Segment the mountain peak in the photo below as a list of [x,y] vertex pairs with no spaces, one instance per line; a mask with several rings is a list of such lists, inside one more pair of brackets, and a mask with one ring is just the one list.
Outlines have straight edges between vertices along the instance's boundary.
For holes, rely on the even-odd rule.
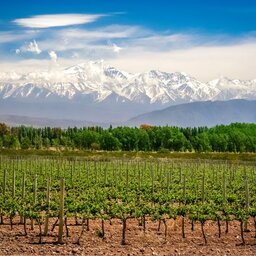
[[108,65],[102,60],[81,63],[61,70],[39,72],[37,71],[23,74],[9,73],[0,73],[0,97],[3,98],[20,98],[34,97],[38,98],[51,96],[65,98],[69,100],[90,96],[95,102],[102,102],[108,99],[116,98],[116,101],[144,104],[146,102],[150,104],[170,105],[194,101],[217,100],[226,100],[238,98],[252,99],[256,99],[256,80],[244,81],[238,79],[234,80],[224,77],[204,83],[190,76],[183,72],[176,72],[170,73],[157,70],[150,70],[149,72],[133,74],[120,70]]

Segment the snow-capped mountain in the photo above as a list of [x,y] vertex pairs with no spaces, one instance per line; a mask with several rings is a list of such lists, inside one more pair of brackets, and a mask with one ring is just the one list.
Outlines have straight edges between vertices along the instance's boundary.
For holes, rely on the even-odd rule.
[[[69,115],[80,119],[88,116],[88,120],[100,120],[104,119],[117,120],[131,117],[135,114],[162,108],[171,105],[196,101],[241,99],[256,99],[256,80],[247,81],[237,80],[232,80],[223,77],[206,83],[200,81],[184,73],[170,73],[154,70],[143,73],[133,74],[105,65],[103,61],[79,64],[65,69],[40,72],[32,72],[23,74],[19,74],[14,72],[8,73],[0,73],[0,107],[5,115],[8,107],[13,108],[16,106],[16,112],[12,110],[10,114],[17,114],[17,107],[21,111],[25,104],[33,104],[33,108],[36,109],[36,105],[41,104],[38,108],[42,114],[44,107],[47,115],[52,114],[65,107],[62,117]],[[26,111],[31,112],[31,106]],[[56,114],[51,117],[60,116]]]
[[247,81],[233,80],[224,77],[205,83],[201,82],[194,78],[184,73],[174,72],[176,73],[168,73],[155,70],[139,74],[132,74],[118,70],[113,67],[105,66],[103,61],[98,62],[90,62],[77,65],[60,71],[40,72],[33,72],[25,74],[9,73],[0,73],[0,94],[2,98],[17,97],[42,97],[57,96],[66,98],[71,100],[78,96],[91,94],[95,96],[94,100],[99,102],[103,101],[112,94],[119,96],[125,100],[142,103],[146,100],[150,103],[159,103],[163,104],[187,102],[207,100],[225,100],[241,98],[256,98],[256,80]]

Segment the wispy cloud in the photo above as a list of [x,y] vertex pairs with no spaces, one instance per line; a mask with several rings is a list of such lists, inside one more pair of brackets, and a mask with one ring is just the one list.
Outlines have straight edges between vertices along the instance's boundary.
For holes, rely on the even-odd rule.
[[120,47],[115,44],[112,44],[112,48],[113,52],[118,53],[124,48],[122,48]]
[[45,28],[58,27],[74,25],[78,25],[95,22],[95,21],[104,16],[107,16],[104,14],[55,14],[53,15],[39,15],[33,16],[29,18],[15,19],[13,22],[18,25],[29,28]]
[[33,53],[40,54],[42,52],[37,43],[34,39],[33,41],[29,43],[26,49],[26,51]]
[[76,29],[78,28],[70,29],[63,29],[58,31],[55,35],[59,37],[64,37],[67,39],[82,39],[92,41],[101,39],[120,38],[131,38],[135,37],[139,34],[144,34],[144,30],[142,28],[135,26],[113,25],[109,25],[111,26],[99,27],[90,30],[88,29]]
[[19,48],[18,48],[15,50],[16,54],[20,54],[25,52],[36,53],[34,54],[39,54],[43,51],[39,48],[39,46],[36,41],[37,40],[34,40],[25,45]]
[[11,42],[21,42],[19,41],[30,39],[35,37],[38,33],[39,32],[34,30],[30,30],[28,31],[15,31],[0,32],[0,44],[3,44]]
[[[85,29],[69,28],[57,30],[47,31],[47,35],[43,36],[40,41],[40,45],[42,49],[47,51],[52,50],[65,52],[63,51],[83,51],[85,50],[90,51],[93,49],[96,51],[111,46],[106,44],[110,41],[115,40],[123,41],[130,40],[130,38],[135,38],[140,35],[146,33],[142,28],[135,26],[128,26],[112,25],[104,27],[99,27],[92,29]],[[119,44],[118,47],[123,48]],[[119,43],[115,43],[116,45]],[[117,48],[114,49],[117,50]]]
[[52,51],[48,52],[48,53],[52,61],[56,63],[57,61],[57,57],[58,59],[56,52],[55,51]]

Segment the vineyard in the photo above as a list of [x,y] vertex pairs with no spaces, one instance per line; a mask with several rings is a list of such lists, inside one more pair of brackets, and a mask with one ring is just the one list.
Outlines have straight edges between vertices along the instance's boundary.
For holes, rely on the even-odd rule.
[[[7,224],[15,234],[15,229],[22,227],[22,235],[27,235],[32,232],[37,234],[32,239],[37,243],[44,243],[50,239],[51,243],[66,244],[74,229],[79,230],[72,239],[73,244],[81,245],[86,232],[90,232],[92,228],[91,224],[96,221],[100,224],[95,235],[104,239],[108,233],[108,227],[117,221],[120,228],[119,241],[121,245],[129,244],[129,225],[131,220],[145,233],[154,222],[158,231],[162,230],[162,242],[165,243],[172,239],[170,228],[170,221],[181,224],[176,227],[181,240],[186,238],[188,233],[200,230],[202,244],[209,245],[208,236],[205,227],[210,221],[216,228],[216,235],[219,239],[229,234],[230,223],[237,222],[237,233],[239,237],[239,246],[250,244],[255,247],[256,237],[256,173],[255,162],[238,162],[198,160],[166,160],[154,159],[150,160],[130,159],[102,159],[98,160],[69,157],[64,158],[48,157],[20,157],[0,156],[0,228]],[[237,238],[232,243],[237,244]],[[249,231],[251,235],[246,237]]]

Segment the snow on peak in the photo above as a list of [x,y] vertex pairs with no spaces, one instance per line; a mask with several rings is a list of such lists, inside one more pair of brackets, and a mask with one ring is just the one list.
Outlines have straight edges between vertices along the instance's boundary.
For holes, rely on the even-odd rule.
[[227,100],[235,98],[256,99],[256,80],[246,81],[235,79],[234,80],[223,77],[204,83],[182,72],[178,72],[170,73],[157,70],[150,70],[149,72],[133,74],[119,70],[111,66],[106,65],[103,60],[99,61],[91,61],[72,66],[62,70],[54,70],[41,72],[37,71],[23,74],[18,74],[14,72],[6,73],[0,73],[0,97],[4,98],[13,97],[48,97],[52,95],[72,100],[75,96],[90,95],[96,101],[103,101],[111,96],[120,97],[121,101],[127,100],[132,102],[143,103],[147,102],[151,103],[167,104],[206,100]]

